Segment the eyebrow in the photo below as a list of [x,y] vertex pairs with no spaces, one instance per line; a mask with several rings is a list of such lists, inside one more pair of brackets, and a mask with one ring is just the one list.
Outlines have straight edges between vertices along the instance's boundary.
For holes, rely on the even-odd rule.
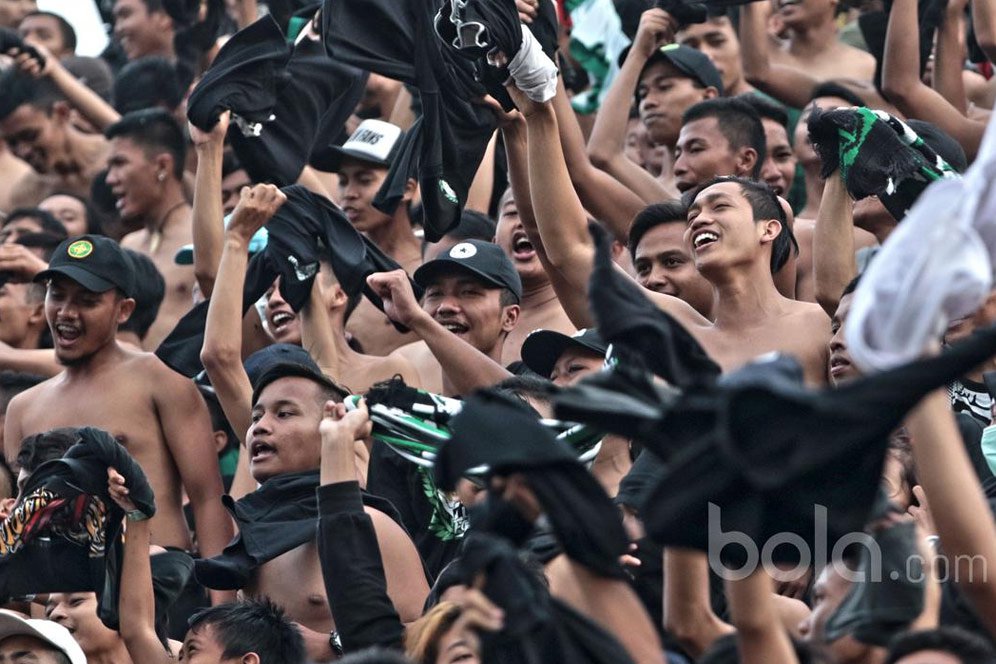
[[699,211],[704,203],[712,203],[719,199],[724,199],[731,200],[730,195],[723,192],[717,192],[698,197],[689,207],[688,212]]

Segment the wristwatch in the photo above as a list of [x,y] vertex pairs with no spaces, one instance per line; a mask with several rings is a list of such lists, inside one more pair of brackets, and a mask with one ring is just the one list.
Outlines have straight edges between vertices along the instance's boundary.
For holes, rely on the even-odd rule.
[[136,509],[130,511],[125,514],[126,518],[130,521],[141,521],[148,520],[150,517],[140,510]]
[[344,656],[344,651],[339,633],[335,630],[331,630],[329,636],[329,644],[333,653],[340,657]]

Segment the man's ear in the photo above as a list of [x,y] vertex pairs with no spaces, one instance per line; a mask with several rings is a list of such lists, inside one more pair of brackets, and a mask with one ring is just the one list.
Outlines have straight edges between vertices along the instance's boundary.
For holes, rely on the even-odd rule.
[[504,307],[502,311],[502,330],[507,333],[511,332],[517,325],[521,311],[520,305],[516,304]]
[[[156,169],[157,180],[161,182],[172,176],[175,164],[171,154],[164,152],[162,153],[156,154],[152,161]],[[164,177],[160,178],[160,174],[164,174]]]
[[219,430],[213,432],[214,441],[215,441],[216,454],[220,454],[224,450],[228,443],[228,435],[223,431]]
[[736,175],[743,177],[751,177],[758,162],[759,157],[756,149],[748,146],[744,146],[737,151],[736,158]]
[[242,656],[241,660],[241,664],[260,664],[260,659],[258,655],[254,652],[250,652]]
[[135,309],[136,303],[133,298],[123,298],[119,303],[117,319],[118,325],[121,325],[128,321]]
[[417,182],[414,178],[409,178],[406,183],[402,199],[405,203],[413,200],[415,196],[418,186]]
[[761,244],[772,243],[780,235],[782,228],[782,223],[776,219],[769,219],[758,222],[762,229],[760,239]]
[[703,96],[703,100],[707,100],[716,98],[720,96],[718,89],[712,86],[710,86],[704,89]]

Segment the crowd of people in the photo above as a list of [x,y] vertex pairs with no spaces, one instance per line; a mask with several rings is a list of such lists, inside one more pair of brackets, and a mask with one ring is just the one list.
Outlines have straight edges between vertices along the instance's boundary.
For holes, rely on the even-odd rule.
[[969,664],[996,662],[996,450],[996,197],[996,131],[988,122],[996,101],[996,2],[980,0],[66,0],[94,5],[108,28],[109,44],[98,57],[77,54],[78,28],[52,2],[0,1],[0,664],[148,664],[176,660],[214,664],[698,663]]

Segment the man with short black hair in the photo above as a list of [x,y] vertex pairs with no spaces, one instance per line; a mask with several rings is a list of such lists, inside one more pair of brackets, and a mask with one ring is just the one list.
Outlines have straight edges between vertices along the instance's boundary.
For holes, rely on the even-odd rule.
[[55,84],[47,78],[37,79],[12,67],[0,76],[0,132],[12,152],[30,165],[34,171],[20,178],[12,198],[13,206],[33,206],[55,191],[64,190],[84,196],[89,196],[91,184],[99,171],[104,168],[109,147],[107,141],[98,134],[87,134],[76,128],[71,121],[72,109]]
[[638,283],[649,290],[676,297],[686,302],[707,319],[712,320],[715,295],[713,287],[697,270],[689,248],[684,240],[687,212],[681,201],[669,201],[648,206],[634,217],[628,240],[628,246],[635,270]]
[[77,46],[77,37],[73,26],[59,14],[48,11],[36,11],[28,14],[21,22],[18,27],[18,33],[26,43],[41,45],[50,52],[54,58],[61,59],[73,55]]
[[677,189],[685,192],[715,176],[734,176],[758,178],[767,153],[764,127],[756,110],[740,99],[722,98],[703,101],[688,108],[684,113],[675,152],[673,168]]
[[175,25],[173,20],[165,8],[163,0],[115,0],[113,11],[113,35],[129,60],[151,55],[157,55],[172,59],[175,53],[174,48]]
[[44,310],[54,340],[56,359],[65,367],[64,372],[15,397],[8,408],[4,435],[5,453],[9,462],[14,463],[23,437],[61,427],[95,426],[110,432],[127,448],[146,473],[157,498],[154,542],[163,546],[193,550],[182,511],[183,489],[190,498],[196,522],[197,542],[202,554],[211,555],[220,551],[229,538],[232,525],[220,502],[222,490],[207,410],[193,383],[171,370],[154,355],[126,349],[116,341],[117,329],[135,310],[133,266],[124,251],[109,238],[87,235],[65,242],[56,250],[48,269],[35,278],[48,284]]
[[186,140],[180,127],[166,110],[147,109],[127,114],[107,130],[106,135],[111,141],[111,152],[108,164],[107,183],[117,200],[117,209],[123,222],[133,228],[141,228],[122,238],[122,246],[148,255],[162,275],[166,283],[166,292],[158,317],[146,336],[144,348],[155,349],[192,305],[194,274],[192,266],[176,265],[174,258],[178,250],[193,241],[191,211],[184,194],[182,182],[186,151]]

